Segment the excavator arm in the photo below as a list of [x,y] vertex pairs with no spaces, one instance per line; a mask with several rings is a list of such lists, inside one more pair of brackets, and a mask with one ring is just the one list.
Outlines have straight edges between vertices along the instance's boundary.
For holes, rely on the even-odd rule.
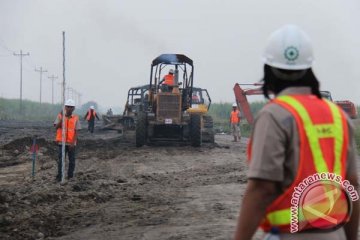
[[[262,84],[242,84],[236,83],[233,89],[234,91],[236,102],[241,112],[245,117],[250,125],[252,125],[254,121],[253,115],[251,111],[249,103],[247,99],[247,95],[261,95],[263,94],[262,87],[261,89]],[[242,89],[240,85],[242,85],[261,86],[256,88],[250,89]]]

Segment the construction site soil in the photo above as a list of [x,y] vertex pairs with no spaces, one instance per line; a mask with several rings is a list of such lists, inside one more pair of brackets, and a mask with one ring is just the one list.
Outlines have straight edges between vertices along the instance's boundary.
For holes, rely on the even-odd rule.
[[[114,239],[135,240],[166,239],[170,240],[191,239],[231,239],[234,233],[236,223],[242,197],[245,189],[247,165],[246,160],[246,138],[240,142],[232,142],[232,137],[228,135],[216,135],[214,144],[205,144],[198,149],[184,144],[168,143],[155,144],[139,148],[135,148],[133,132],[128,132],[121,135],[115,131],[104,131],[97,127],[93,136],[84,129],[80,130],[76,156],[76,167],[75,178],[61,184],[55,181],[57,169],[57,146],[53,140],[55,133],[51,122],[24,122],[0,121],[0,239],[56,239],[60,240],[77,239]],[[36,176],[32,177],[32,159],[31,146],[35,136],[39,149],[36,158]],[[261,239],[262,233],[258,232],[255,239]]]

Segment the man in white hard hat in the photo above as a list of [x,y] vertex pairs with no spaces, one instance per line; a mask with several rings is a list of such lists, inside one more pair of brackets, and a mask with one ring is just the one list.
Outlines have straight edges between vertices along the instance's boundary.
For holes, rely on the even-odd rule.
[[240,128],[239,126],[240,122],[240,111],[239,111],[236,103],[233,103],[232,106],[232,111],[231,111],[229,120],[231,127],[232,134],[234,138],[233,142],[237,142],[240,141],[241,137]]
[[94,131],[95,121],[95,117],[98,120],[100,120],[95,110],[95,108],[92,104],[84,117],[85,118],[83,119],[88,121],[88,131],[92,134]]
[[[79,118],[78,116],[73,114],[75,107],[75,103],[73,99],[68,99],[65,103],[65,121],[64,119],[65,127],[65,152],[68,156],[69,160],[69,164],[67,176],[70,180],[74,175],[75,165],[75,149],[77,142],[77,131],[81,128]],[[62,141],[63,143],[62,134],[62,121],[63,115],[61,111],[54,122],[54,125],[56,129],[56,136],[55,140],[59,146],[58,149],[59,154],[58,155],[58,172],[56,178],[57,181],[61,181],[62,171]]]
[[279,235],[273,238],[290,240],[311,239],[321,240],[342,239],[354,240],[358,238],[359,210],[358,180],[356,162],[356,152],[353,126],[344,112],[334,104],[322,98],[319,89],[319,83],[312,70],[313,56],[311,43],[306,33],[294,25],[286,25],[273,33],[270,37],[264,56],[264,81],[263,90],[265,98],[269,98],[269,94],[274,94],[275,98],[260,111],[255,120],[253,131],[249,142],[248,153],[250,162],[247,187],[245,191],[235,236],[236,240],[250,240],[259,226],[269,235]]

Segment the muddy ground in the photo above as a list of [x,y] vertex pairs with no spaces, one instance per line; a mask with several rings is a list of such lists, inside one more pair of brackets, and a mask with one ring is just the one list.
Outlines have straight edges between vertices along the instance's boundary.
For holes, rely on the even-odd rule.
[[[135,149],[132,133],[120,135],[115,131],[103,131],[98,128],[93,136],[87,133],[85,129],[80,131],[75,179],[60,184],[55,182],[57,151],[57,147],[53,141],[54,131],[50,122],[12,122],[0,121],[0,239],[56,239],[60,240],[79,239],[103,239],[146,240],[215,239],[219,240],[232,238],[246,182],[246,159],[245,154],[246,142],[244,138],[241,143],[233,143],[230,135],[216,135],[216,144],[205,144],[200,149],[184,145],[165,143]],[[40,148],[36,159],[36,177],[31,177],[31,158],[30,147],[35,134]],[[258,232],[255,239],[260,239],[262,233]]]
[[[164,143],[135,149],[132,134],[119,135],[116,131],[103,131],[98,128],[93,136],[87,133],[85,129],[80,131],[75,179],[60,184],[55,182],[57,149],[53,141],[54,131],[50,122],[9,122],[1,121],[0,126],[0,239],[124,239],[128,240],[151,239],[231,239],[233,233],[246,180],[245,141],[238,143],[231,142],[231,135],[216,135],[216,144],[206,144],[199,149],[184,145]],[[36,161],[36,176],[31,178],[32,160],[30,147],[36,134],[39,150]]]

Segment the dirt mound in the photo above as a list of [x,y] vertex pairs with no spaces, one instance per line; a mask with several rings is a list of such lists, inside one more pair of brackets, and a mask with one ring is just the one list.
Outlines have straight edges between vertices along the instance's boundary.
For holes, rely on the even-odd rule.
[[[30,137],[25,137],[17,139],[16,139],[4,145],[3,144],[3,149],[8,150],[13,150],[24,151],[27,149],[31,150],[30,149],[33,144],[34,139]],[[48,142],[43,138],[40,138],[36,139],[36,144],[40,146],[47,146],[48,144]]]
[[78,173],[77,181],[70,181],[61,186],[55,182],[49,182],[48,178],[36,180],[29,179],[20,186],[2,189],[0,193],[0,202],[1,206],[0,221],[0,239],[35,239],[39,238],[39,234],[46,236],[60,236],[65,234],[75,228],[83,225],[87,226],[95,223],[92,219],[94,215],[98,214],[98,205],[105,203],[114,197],[114,189],[120,184],[114,180],[103,179],[105,177],[94,171]]

